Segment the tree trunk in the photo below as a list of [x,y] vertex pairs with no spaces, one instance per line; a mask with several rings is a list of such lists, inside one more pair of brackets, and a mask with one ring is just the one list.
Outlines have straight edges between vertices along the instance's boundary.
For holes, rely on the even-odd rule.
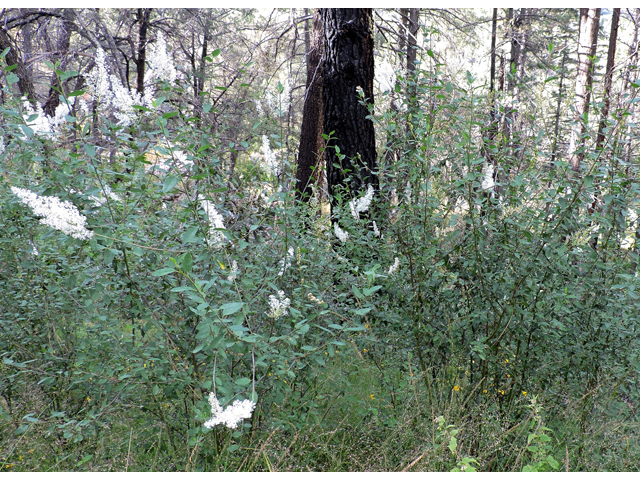
[[581,8],[580,13],[580,29],[578,47],[578,66],[575,91],[575,115],[578,125],[572,128],[569,151],[569,161],[574,171],[580,171],[580,164],[584,157],[584,152],[580,151],[584,145],[584,137],[587,130],[587,119],[593,74],[593,63],[592,59],[595,55],[601,8],[591,9]]
[[309,42],[309,48],[307,52],[307,76],[305,97],[296,175],[296,198],[305,202],[309,200],[312,194],[313,172],[318,168],[324,142],[322,135],[323,131],[323,91],[322,62],[323,44],[322,21],[320,9],[314,9],[312,35]]
[[416,66],[417,51],[416,47],[417,43],[417,36],[419,28],[419,16],[420,8],[409,8],[409,15],[408,29],[407,42],[407,72],[409,75],[415,72]]
[[[636,15],[634,21],[634,31],[633,38],[628,51],[629,61],[625,73],[623,91],[623,98],[625,94],[629,100],[636,97],[638,89],[631,87],[631,73],[637,70],[640,50],[640,40],[639,36],[640,18],[640,8],[635,8]],[[631,125],[627,124],[626,132],[627,140],[625,147],[624,159],[627,164],[631,163],[632,141],[632,137],[633,129]],[[631,114],[638,108],[635,104],[628,104],[629,112]],[[621,112],[625,110],[625,106],[622,101],[620,107]],[[640,246],[640,237],[636,243]],[[638,233],[640,236],[640,226]],[[632,116],[628,118],[634,118]]]
[[598,134],[596,142],[596,150],[601,149],[604,141],[605,136],[604,131],[610,107],[610,101],[612,80],[616,49],[618,29],[620,14],[620,8],[614,8],[612,18],[611,30],[609,42],[606,71],[605,76],[603,98],[604,96],[604,106],[599,125]]
[[139,8],[137,12],[137,20],[139,24],[137,54],[135,61],[136,65],[137,79],[136,91],[142,96],[144,95],[144,81],[146,66],[146,50],[148,38],[148,31],[150,24],[150,16],[152,9],[150,8]]
[[[58,37],[56,47],[56,51],[52,56],[52,62],[54,65],[59,61],[58,68],[64,71],[67,61],[68,52],[70,47],[71,34],[73,27],[72,17],[66,8],[63,13],[63,19],[58,32]],[[43,107],[44,113],[52,117],[55,115],[55,111],[60,103],[60,89],[64,87],[58,84],[58,76],[54,70],[51,77],[51,85],[49,91],[48,97]]]
[[8,66],[16,65],[15,72],[19,79],[17,83],[21,94],[31,100],[37,100],[33,83],[27,69],[22,60],[19,56],[13,42],[5,29],[0,26],[0,51],[4,51],[8,47],[10,50],[5,58]]
[[323,102],[324,132],[332,138],[327,142],[326,155],[327,177],[332,210],[337,204],[337,193],[348,199],[357,195],[371,184],[377,192],[379,187],[374,127],[367,108],[359,103],[358,86],[362,89],[365,100],[369,105],[373,103],[374,64],[372,27],[373,21],[371,9],[322,9],[324,44],[323,67]]

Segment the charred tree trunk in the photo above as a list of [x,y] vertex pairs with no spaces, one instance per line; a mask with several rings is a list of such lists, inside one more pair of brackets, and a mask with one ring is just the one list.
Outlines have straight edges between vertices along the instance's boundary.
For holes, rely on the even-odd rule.
[[[56,50],[52,57],[52,63],[60,62],[57,68],[64,71],[70,46],[71,34],[73,27],[73,23],[67,8],[63,14],[63,20],[58,33],[58,37],[56,46]],[[48,97],[42,110],[49,116],[54,116],[56,109],[60,103],[60,90],[64,86],[58,84],[58,76],[54,70],[51,77],[51,85],[49,91]]]
[[409,8],[409,15],[408,29],[407,42],[407,71],[409,75],[413,74],[416,68],[417,48],[416,50],[417,42],[417,36],[419,28],[419,16],[420,8]]
[[6,30],[0,26],[0,51],[4,51],[7,47],[10,49],[5,58],[8,66],[16,65],[15,72],[19,79],[17,83],[21,94],[31,100],[35,101],[36,99],[35,89],[32,80],[24,63],[18,54],[14,44]]
[[148,33],[150,22],[151,8],[139,8],[137,11],[137,20],[139,23],[137,55],[135,59],[137,76],[136,89],[141,96],[144,95],[144,80],[146,68],[146,50],[148,39]]
[[604,105],[599,126],[596,144],[596,150],[601,149],[605,138],[604,129],[605,129],[610,107],[612,81],[615,58],[620,12],[620,8],[614,8],[612,18],[611,30],[609,42],[606,71],[605,76],[603,98],[604,96]]
[[595,55],[601,8],[591,9],[581,8],[580,13],[580,29],[578,47],[578,67],[575,91],[575,114],[578,125],[572,129],[569,151],[569,160],[573,171],[579,171],[581,162],[584,157],[584,152],[580,151],[584,145],[584,139],[587,129],[586,117],[588,114],[593,74],[593,63],[592,59]]
[[323,66],[323,104],[324,132],[332,138],[327,142],[326,155],[327,178],[332,209],[337,205],[336,195],[340,194],[350,198],[358,194],[370,184],[378,191],[379,187],[374,127],[367,108],[359,103],[358,86],[362,89],[365,101],[369,104],[373,104],[373,90],[374,68],[372,25],[373,21],[371,9],[322,9],[324,45]]
[[314,9],[312,34],[308,44],[307,57],[307,73],[306,88],[296,174],[296,198],[305,202],[309,200],[312,194],[312,186],[314,173],[318,168],[324,142],[322,135],[323,131],[323,92],[322,61],[323,45],[322,22],[320,9]]

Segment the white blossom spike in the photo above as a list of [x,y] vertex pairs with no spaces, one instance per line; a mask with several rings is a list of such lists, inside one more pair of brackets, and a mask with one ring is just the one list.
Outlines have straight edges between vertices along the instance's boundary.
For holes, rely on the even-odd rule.
[[42,217],[40,223],[51,227],[77,239],[89,239],[93,237],[94,233],[85,227],[86,221],[86,217],[80,214],[76,206],[68,201],[61,201],[59,198],[50,196],[40,196],[29,190],[16,187],[11,187],[12,192],[19,197],[21,201],[32,209],[35,215]]
[[352,215],[355,219],[359,219],[359,213],[366,212],[369,208],[371,204],[375,191],[373,186],[369,183],[365,196],[360,198],[351,200],[349,203],[349,205]]
[[281,289],[278,293],[278,297],[271,295],[269,297],[269,304],[270,310],[268,314],[269,317],[276,319],[280,317],[288,315],[288,309],[290,305],[290,299],[286,297],[285,293]]
[[338,224],[334,222],[334,232],[337,238],[343,243],[345,243],[349,237],[349,233],[340,228]]
[[205,427],[210,429],[217,425],[223,424],[230,429],[235,429],[242,420],[251,418],[256,403],[249,400],[237,400],[225,408],[222,408],[214,392],[210,392],[208,400],[211,407],[213,417],[203,424]]

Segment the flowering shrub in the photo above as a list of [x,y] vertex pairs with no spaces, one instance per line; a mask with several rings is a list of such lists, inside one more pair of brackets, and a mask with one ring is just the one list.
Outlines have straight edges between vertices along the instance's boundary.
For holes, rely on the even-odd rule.
[[[143,99],[125,88],[110,71],[104,52],[96,51],[96,67],[88,74],[87,91],[68,99],[53,124],[38,105],[7,104],[6,115],[13,123],[2,124],[0,178],[0,288],[7,299],[0,320],[0,387],[16,436],[38,429],[62,458],[71,442],[82,446],[110,430],[125,439],[131,422],[150,447],[213,469],[244,465],[232,456],[242,448],[269,456],[269,435],[290,446],[302,431],[365,432],[357,442],[388,441],[395,426],[414,435],[406,453],[392,445],[384,454],[403,467],[414,460],[402,457],[435,444],[428,468],[471,470],[490,463],[556,469],[557,448],[538,420],[531,424],[526,392],[540,392],[560,405],[580,404],[581,427],[604,408],[596,395],[620,402],[637,400],[637,253],[633,234],[638,184],[621,169],[591,168],[577,179],[563,160],[539,170],[536,149],[523,152],[518,163],[505,148],[503,162],[488,164],[471,132],[482,121],[472,84],[463,88],[423,71],[411,79],[418,93],[378,122],[380,128],[408,125],[403,135],[391,135],[388,147],[403,153],[393,165],[381,164],[380,188],[369,185],[327,214],[320,203],[296,204],[284,156],[275,157],[269,136],[256,132],[244,152],[263,150],[259,160],[274,184],[269,190],[238,173],[228,176],[238,149],[224,138],[227,118],[216,129],[198,121],[180,89],[180,78],[161,35],[149,50],[148,82]],[[433,98],[431,115],[416,114],[415,98]],[[516,434],[533,455],[519,455],[509,448]],[[85,117],[62,122],[70,105],[83,108]],[[434,410],[458,419],[422,423]],[[477,434],[489,420],[497,433]],[[526,435],[512,425],[532,427]],[[214,380],[209,376],[215,362],[219,366]],[[282,456],[298,454],[292,447]]]

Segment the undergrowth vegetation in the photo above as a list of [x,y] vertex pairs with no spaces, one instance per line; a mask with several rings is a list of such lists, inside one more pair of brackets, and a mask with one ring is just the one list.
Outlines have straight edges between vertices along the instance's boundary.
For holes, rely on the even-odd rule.
[[[586,151],[582,171],[576,175],[565,161],[544,159],[542,127],[533,123],[520,150],[495,146],[498,164],[508,166],[492,178],[481,151],[486,102],[470,74],[465,85],[456,85],[436,72],[417,70],[408,81],[419,98],[429,98],[429,109],[405,97],[402,107],[374,117],[380,138],[389,137],[398,159],[380,167],[380,191],[375,192],[366,219],[346,204],[334,211],[333,225],[323,201],[296,203],[290,167],[277,172],[241,157],[234,176],[229,179],[225,153],[232,148],[217,137],[219,130],[203,128],[182,99],[179,85],[162,84],[154,102],[136,108],[138,117],[127,126],[97,112],[76,112],[54,135],[29,127],[36,119],[17,98],[4,104],[0,169],[0,460],[2,471],[57,470],[226,471],[464,470],[499,471],[632,470],[640,463],[638,436],[639,313],[636,236],[639,189],[634,169],[617,157],[616,125],[611,123],[603,149]],[[70,202],[85,218],[90,237],[76,238],[44,225],[11,187]],[[226,407],[237,400],[251,400],[256,409],[235,428],[203,426],[211,416],[210,392]],[[274,133],[266,142],[257,134],[249,147],[265,156],[269,148],[285,148]],[[344,233],[337,239],[335,223]]]

